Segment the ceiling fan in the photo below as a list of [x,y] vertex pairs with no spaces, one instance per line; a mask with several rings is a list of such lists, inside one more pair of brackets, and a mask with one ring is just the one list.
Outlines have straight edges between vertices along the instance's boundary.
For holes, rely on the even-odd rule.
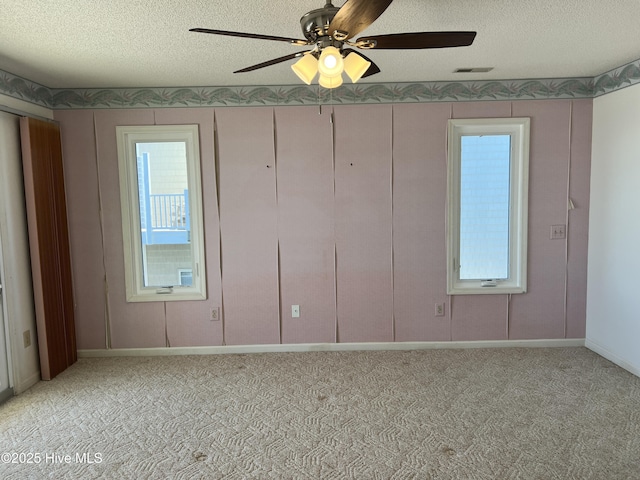
[[200,28],[194,28],[189,31],[211,34],[287,42],[297,46],[314,46],[312,49],[287,55],[244,68],[233,73],[248,72],[297,58],[301,58],[291,68],[305,84],[310,84],[319,72],[319,85],[326,88],[337,88],[343,83],[342,73],[346,72],[353,82],[380,72],[379,67],[363,54],[351,48],[366,49],[423,49],[468,46],[473,43],[477,32],[470,31],[401,33],[358,38],[352,39],[368,27],[386,10],[393,0],[347,0],[342,7],[336,7],[328,0],[323,8],[313,10],[303,15],[300,21],[305,40],[276,36]]

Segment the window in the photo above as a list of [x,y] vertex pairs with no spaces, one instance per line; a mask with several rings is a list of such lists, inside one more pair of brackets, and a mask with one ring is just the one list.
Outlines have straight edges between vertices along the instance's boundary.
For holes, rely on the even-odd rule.
[[179,285],[184,286],[191,286],[193,283],[193,274],[192,269],[179,269],[178,272],[179,277],[178,281]]
[[116,128],[118,149],[125,266],[126,296],[128,302],[186,300],[206,300],[206,278],[204,256],[203,221],[198,128],[197,124],[175,126],[121,126]]
[[528,176],[529,138],[530,119],[526,118],[505,119],[449,120],[448,185],[447,276],[447,289],[450,294],[525,293],[526,289]]

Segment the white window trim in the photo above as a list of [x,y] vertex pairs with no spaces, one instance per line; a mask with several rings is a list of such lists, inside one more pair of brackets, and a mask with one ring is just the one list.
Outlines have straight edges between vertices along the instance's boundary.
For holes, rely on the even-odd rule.
[[[461,119],[449,120],[448,128],[447,237],[447,291],[448,295],[467,294],[512,294],[525,293],[527,289],[527,236],[528,214],[528,183],[530,136],[530,118],[497,118],[495,119]],[[509,260],[509,279],[495,281],[463,280],[459,279],[459,267],[458,263],[460,247],[459,229],[460,225],[460,181],[461,139],[462,135],[511,135],[511,178]]]
[[[116,126],[123,236],[126,292],[126,302],[137,302],[203,300],[207,299],[205,261],[201,177],[198,125],[156,125],[152,126]],[[152,143],[154,142],[185,142],[186,147],[191,237],[191,248],[193,264],[193,286],[189,287],[176,285],[165,288],[151,287],[144,287],[142,251],[137,173],[136,143]]]

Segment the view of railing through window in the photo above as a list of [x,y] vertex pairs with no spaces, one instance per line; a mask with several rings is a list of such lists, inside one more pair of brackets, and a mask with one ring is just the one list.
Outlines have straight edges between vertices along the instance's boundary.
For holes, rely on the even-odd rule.
[[191,272],[190,232],[191,232],[185,149],[184,142],[163,142],[159,143],[136,143],[141,240],[143,253],[144,286],[182,285],[188,284],[184,277],[185,272]]
[[151,214],[149,217],[151,221],[151,229],[166,229],[189,230],[188,221],[188,190],[185,189],[183,194],[153,194],[149,195],[150,199]]
[[[138,183],[141,229],[143,245],[165,244],[183,244],[189,241],[190,222],[188,196],[188,189],[183,188],[181,193],[152,193],[150,167],[150,158],[148,152],[143,152],[138,158]],[[165,179],[161,172],[155,172],[156,183],[163,184],[165,188],[179,189],[182,183],[179,178],[175,179]],[[175,180],[174,185],[170,184]]]

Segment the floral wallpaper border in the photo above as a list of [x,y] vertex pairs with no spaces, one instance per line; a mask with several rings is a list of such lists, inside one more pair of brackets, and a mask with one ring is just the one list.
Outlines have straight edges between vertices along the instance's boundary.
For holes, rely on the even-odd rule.
[[56,89],[52,89],[4,71],[0,70],[0,93],[55,110],[62,109],[192,107],[340,104],[379,103],[401,103],[526,100],[574,98],[594,98],[640,82],[640,59],[597,76],[578,78],[487,81],[435,82],[370,84],[348,84],[334,90],[322,89],[315,85],[211,87],[156,88]]
[[41,106],[49,108],[53,108],[52,97],[52,91],[47,87],[25,79],[4,71],[0,70],[0,93],[17,99],[22,100]]

